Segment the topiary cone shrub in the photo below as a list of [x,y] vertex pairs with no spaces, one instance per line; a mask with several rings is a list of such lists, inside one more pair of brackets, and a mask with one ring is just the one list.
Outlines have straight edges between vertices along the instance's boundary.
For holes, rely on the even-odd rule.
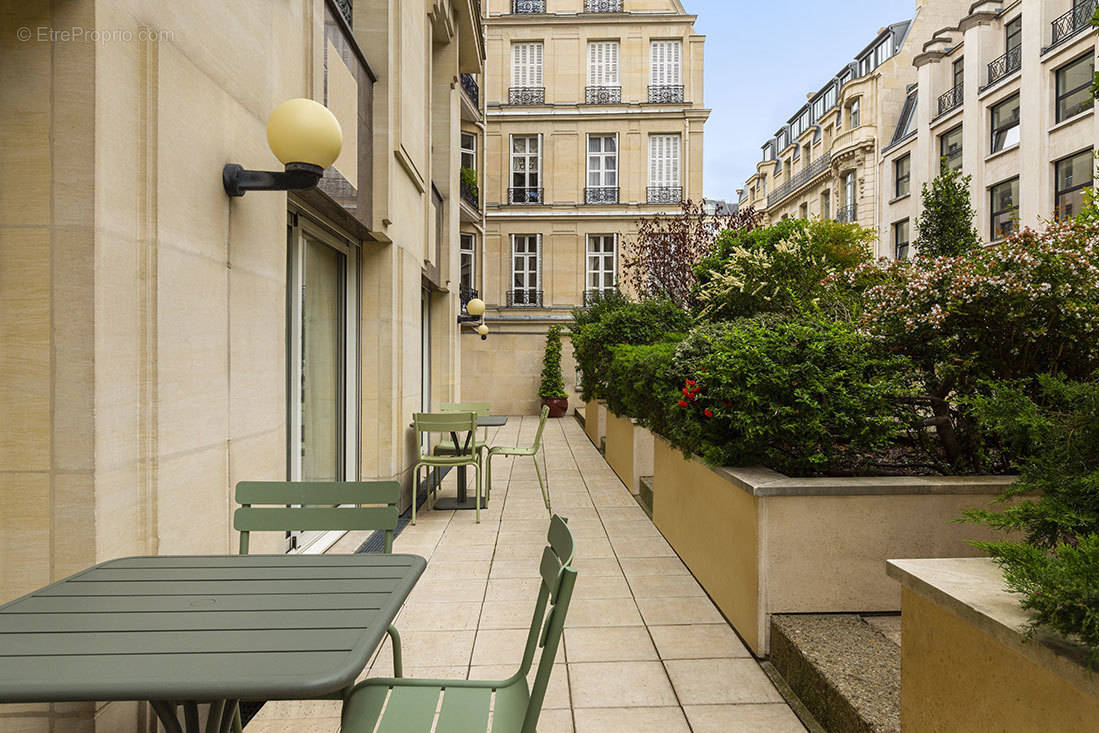
[[549,416],[557,418],[565,416],[568,406],[567,395],[561,368],[561,327],[553,324],[547,332],[545,350],[539,395],[543,405],[549,406],[550,410]]

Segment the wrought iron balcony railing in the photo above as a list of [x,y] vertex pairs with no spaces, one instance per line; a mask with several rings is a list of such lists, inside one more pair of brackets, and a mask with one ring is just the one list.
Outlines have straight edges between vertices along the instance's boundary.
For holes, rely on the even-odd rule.
[[1090,22],[1096,8],[1096,0],[1081,2],[1074,0],[1074,5],[1072,9],[1052,22],[1052,37],[1051,46],[1056,45],[1086,28],[1091,27]]
[[545,103],[545,87],[509,87],[509,104],[514,105],[540,105]]
[[584,8],[584,12],[589,13],[619,13],[623,11],[623,5],[622,0],[585,0]]
[[585,90],[585,104],[610,104],[619,103],[622,101],[621,86],[587,86]]
[[840,208],[837,212],[836,221],[842,224],[857,223],[857,204],[853,204]]
[[937,106],[937,116],[941,116],[961,105],[963,100],[963,87],[960,83],[947,92],[939,96]]
[[677,204],[682,203],[683,197],[683,190],[681,186],[649,186],[647,189],[647,203],[672,204]]
[[596,301],[607,296],[618,292],[618,287],[607,287],[609,288],[595,289],[589,289],[584,291],[583,299],[583,303],[585,307],[592,305]]
[[546,12],[546,5],[545,0],[513,0],[512,7],[512,12],[516,14],[538,14]]
[[987,86],[990,86],[1011,73],[1021,68],[1022,54],[1022,46],[1016,46],[988,64],[988,77]]
[[508,204],[539,204],[544,203],[543,196],[543,189],[539,187],[513,187],[508,189]]
[[479,107],[479,87],[477,82],[472,74],[462,73],[460,77],[462,88],[473,103],[474,107]]
[[463,180],[460,183],[460,192],[463,199],[476,209],[479,209],[479,192],[477,187]]
[[523,288],[508,290],[506,293],[506,307],[542,307],[543,303],[543,291],[534,289]]
[[587,187],[585,190],[585,202],[588,204],[615,204],[619,203],[619,187]]
[[670,103],[680,103],[684,102],[684,85],[652,85],[648,87],[648,99],[649,103],[667,104]]
[[831,153],[826,152],[813,161],[802,171],[792,177],[786,182],[772,191],[767,198],[767,208],[774,206],[824,173],[830,170]]
[[335,4],[339,10],[340,13],[344,18],[350,27],[352,24],[353,10],[352,6],[353,4],[352,0],[335,0]]

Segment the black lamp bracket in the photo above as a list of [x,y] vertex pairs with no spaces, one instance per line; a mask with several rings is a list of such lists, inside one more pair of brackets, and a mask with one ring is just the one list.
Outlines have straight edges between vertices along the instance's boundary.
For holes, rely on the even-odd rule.
[[241,197],[248,191],[270,190],[275,191],[300,190],[315,187],[323,176],[324,169],[316,165],[305,163],[287,163],[283,172],[249,170],[238,164],[226,164],[223,169],[223,185],[228,196]]

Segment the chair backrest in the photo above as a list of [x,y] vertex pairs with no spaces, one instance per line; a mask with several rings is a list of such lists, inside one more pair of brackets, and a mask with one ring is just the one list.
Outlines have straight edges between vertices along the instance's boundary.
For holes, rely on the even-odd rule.
[[550,676],[556,656],[576,578],[577,572],[571,565],[574,552],[574,540],[564,517],[553,515],[548,532],[548,545],[544,550],[540,565],[541,583],[537,602],[527,640],[521,668],[518,674],[524,676],[530,671],[537,647],[542,647],[535,679],[531,689],[521,733],[535,733]]
[[[236,502],[241,505],[234,513],[234,528],[240,532],[240,554],[248,554],[250,531],[361,530],[385,530],[385,552],[391,552],[398,516],[398,504],[402,488],[400,482],[243,481],[236,485]],[[348,504],[359,505],[354,507],[342,506]]]
[[[477,425],[477,414],[473,412],[444,412],[440,413],[413,413],[413,425],[419,437],[426,433],[455,433],[476,431]],[[459,435],[459,441],[463,440]]]
[[540,447],[541,440],[548,416],[549,412],[549,406],[544,404],[540,416],[540,420],[532,446],[534,451],[537,452]]
[[[445,402],[440,405],[441,412],[455,412],[470,411],[475,413],[480,417],[490,416],[491,412],[491,402]],[[483,438],[487,443],[488,431],[488,427],[483,427]]]

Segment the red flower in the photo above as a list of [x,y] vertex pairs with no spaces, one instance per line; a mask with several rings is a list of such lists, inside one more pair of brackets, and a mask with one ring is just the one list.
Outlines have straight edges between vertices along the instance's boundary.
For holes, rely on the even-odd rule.
[[704,415],[708,418],[712,418],[715,414],[708,408],[707,407],[704,411]]
[[682,388],[682,393],[686,396],[691,396],[692,392],[686,387]]
[[726,400],[723,401],[725,407],[731,408],[732,407],[732,403],[730,401]]
[[695,386],[696,382],[693,380],[687,379],[685,383],[686,383],[687,386]]
[[684,408],[688,407],[688,403],[687,402],[683,400],[679,400],[678,403],[679,406]]

